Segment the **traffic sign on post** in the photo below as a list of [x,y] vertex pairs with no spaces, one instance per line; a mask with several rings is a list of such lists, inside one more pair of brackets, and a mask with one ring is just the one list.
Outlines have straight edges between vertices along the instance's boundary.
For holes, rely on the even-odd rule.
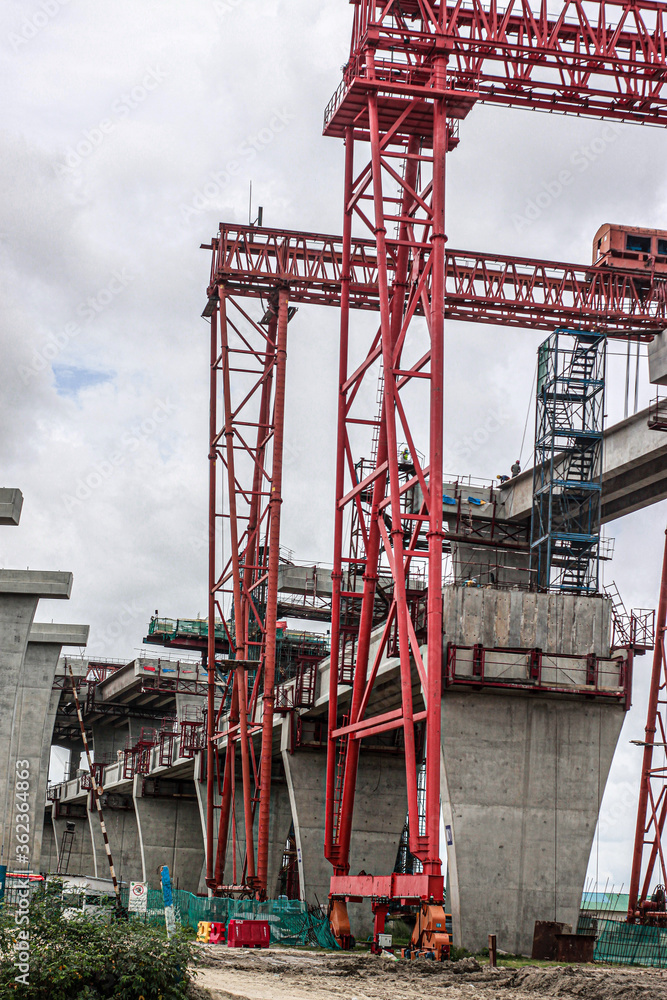
[[145,914],[147,910],[147,896],[148,888],[146,882],[130,882],[129,896],[128,913],[140,913]]

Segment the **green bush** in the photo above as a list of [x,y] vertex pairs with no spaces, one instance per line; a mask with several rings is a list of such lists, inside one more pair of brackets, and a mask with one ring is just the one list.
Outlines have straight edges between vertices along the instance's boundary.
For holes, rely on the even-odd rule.
[[[468,957],[470,957],[471,953],[463,947],[457,947],[452,945],[450,951],[450,961],[458,961]],[[486,950],[486,955],[488,958],[488,947]]]
[[86,918],[63,919],[59,892],[51,892],[32,902],[30,910],[29,941],[30,968],[27,985],[17,980],[16,954],[17,929],[13,913],[5,913],[0,920],[0,998],[15,998],[19,1000],[101,1000],[108,997],[130,1000],[183,1000],[188,996],[188,968],[192,955],[192,942],[180,933],[168,940],[163,932],[134,921],[97,922]]

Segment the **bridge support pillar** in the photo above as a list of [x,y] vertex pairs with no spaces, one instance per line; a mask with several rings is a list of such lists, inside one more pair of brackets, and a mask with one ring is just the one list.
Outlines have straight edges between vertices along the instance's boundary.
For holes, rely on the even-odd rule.
[[507,952],[530,955],[535,920],[558,920],[576,926],[588,863],[602,796],[625,714],[622,705],[570,699],[561,699],[449,690],[444,696],[442,711],[443,750],[441,792],[447,847],[450,893],[448,907],[453,915],[454,943],[475,952],[485,946],[489,932],[497,935],[498,946]]
[[[143,880],[143,870],[137,820],[133,799],[131,795],[113,792],[102,794],[102,807],[117,879],[124,882]],[[100,824],[94,804],[90,804],[91,792],[87,799],[93,810],[88,812],[88,818],[93,847],[95,875],[99,878],[110,878],[109,866]]]
[[162,865],[168,865],[173,884],[186,891],[197,893],[204,860],[204,844],[200,819],[196,804],[195,786],[193,780],[179,781],[163,778],[146,778],[137,774],[134,779],[133,795],[140,845],[143,879],[148,882],[151,888],[159,889],[161,884],[159,870]]
[[[364,752],[363,747],[360,756],[351,843],[351,871],[355,874],[362,870],[369,874],[384,874],[393,871],[407,811],[405,768],[403,757],[387,753]],[[290,754],[284,741],[283,758],[292,808],[302,898],[311,903],[328,904],[332,868],[324,856],[324,823],[326,768],[326,755],[320,750],[303,750]],[[372,932],[373,918],[369,901],[348,906],[352,932],[358,939]]]

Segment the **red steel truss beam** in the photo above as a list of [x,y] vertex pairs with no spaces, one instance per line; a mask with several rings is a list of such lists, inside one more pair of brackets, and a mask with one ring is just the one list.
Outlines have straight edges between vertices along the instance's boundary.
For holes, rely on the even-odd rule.
[[[356,0],[351,54],[342,82],[325,112],[325,133],[341,137],[349,124],[365,133],[368,123],[362,102],[369,85],[396,98],[424,94],[424,63],[435,50],[447,57],[447,76],[441,91],[453,116],[459,116],[466,91],[474,101],[581,116],[664,126],[667,122],[667,73],[665,68],[667,25],[666,4],[652,0],[563,0],[558,13],[550,12],[548,0],[469,0],[445,5],[427,0]],[[424,109],[412,113],[415,131],[430,139],[430,129],[423,127]],[[374,80],[370,83],[364,56],[370,47],[374,52]]]
[[[611,337],[652,333],[667,327],[667,279],[648,270],[645,275],[614,268],[587,266],[513,256],[447,249],[445,253],[445,315],[446,319],[551,331],[559,324],[606,333]],[[290,286],[290,302],[340,307],[343,254],[343,240],[336,236],[221,223],[218,235],[206,248],[213,249],[209,295],[215,298],[219,283],[224,283],[231,292],[252,298],[267,298],[276,286]],[[377,312],[379,308],[377,253],[374,239],[351,238],[349,294],[350,308]],[[387,260],[390,281],[395,274],[398,254],[396,241],[386,240],[389,245]],[[415,315],[424,315],[423,301],[415,303]],[[422,247],[424,262],[428,261],[429,249]]]
[[667,531],[666,533],[648,708],[645,732],[642,768],[628,908],[628,918],[631,923],[648,917],[651,907],[648,898],[655,881],[667,885],[667,866],[662,840],[667,814],[667,685],[667,662],[665,656],[665,632],[667,621]]

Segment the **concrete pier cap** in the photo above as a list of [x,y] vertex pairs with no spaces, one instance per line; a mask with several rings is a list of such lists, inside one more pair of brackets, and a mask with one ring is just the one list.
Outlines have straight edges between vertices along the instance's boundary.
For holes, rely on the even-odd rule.
[[0,488],[0,526],[18,526],[22,510],[23,500],[23,495],[19,489],[11,488]]
[[34,570],[26,570],[0,569],[0,594],[29,595],[35,597],[47,599],[70,599],[74,575],[70,572],[61,572]]
[[88,641],[90,629],[90,625],[74,624],[44,623],[33,623],[28,638],[28,643],[52,644],[60,646],[86,646]]

